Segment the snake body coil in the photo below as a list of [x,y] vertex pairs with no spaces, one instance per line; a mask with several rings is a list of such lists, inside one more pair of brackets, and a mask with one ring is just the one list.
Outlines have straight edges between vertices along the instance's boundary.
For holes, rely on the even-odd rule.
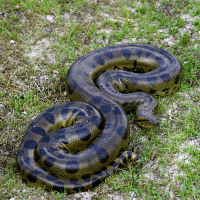
[[129,124],[125,112],[131,110],[136,109],[135,120],[138,125],[145,128],[154,128],[159,125],[156,117],[152,114],[157,105],[156,101],[153,97],[168,95],[177,90],[180,84],[181,78],[181,67],[179,62],[173,55],[166,51],[152,46],[139,44],[122,44],[103,48],[92,52],[82,57],[74,63],[67,73],[66,80],[66,87],[68,96],[72,102],[69,102],[55,106],[47,110],[37,117],[28,130],[23,140],[18,153],[17,160],[17,166],[21,177],[29,186],[38,187],[44,187],[49,190],[68,191],[75,191],[86,190],[94,187],[113,172],[127,160],[132,160],[134,164],[139,164],[139,157],[132,152],[126,150],[129,140]]

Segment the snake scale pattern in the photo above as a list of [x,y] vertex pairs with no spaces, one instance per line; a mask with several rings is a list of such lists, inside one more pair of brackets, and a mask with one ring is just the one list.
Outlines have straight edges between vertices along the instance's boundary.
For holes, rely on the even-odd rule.
[[140,158],[134,153],[126,150],[129,140],[130,131],[126,111],[135,110],[135,122],[140,126],[144,128],[154,128],[158,126],[158,122],[153,113],[157,105],[157,103],[154,97],[168,95],[176,91],[180,85],[181,79],[181,66],[178,60],[170,53],[162,49],[153,46],[141,44],[120,44],[93,51],[78,59],[70,68],[66,76],[66,84],[67,94],[71,102],[64,103],[53,107],[47,110],[38,116],[30,126],[20,146],[17,157],[17,166],[19,174],[26,183],[32,187],[40,187],[50,190],[65,191],[69,192],[86,190],[96,186],[109,175],[116,171],[124,162],[131,161],[138,167],[140,166]]

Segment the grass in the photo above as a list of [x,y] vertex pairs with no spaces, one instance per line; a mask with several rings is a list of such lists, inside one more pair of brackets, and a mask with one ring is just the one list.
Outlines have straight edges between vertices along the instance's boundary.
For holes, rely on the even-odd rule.
[[[109,1],[64,0],[9,0],[1,0],[0,5],[0,162],[0,199],[18,199],[39,198],[43,196],[47,199],[64,199],[68,198],[67,194],[50,192],[40,189],[30,188],[23,184],[17,173],[15,163],[15,156],[23,137],[32,121],[43,111],[52,106],[68,101],[65,90],[64,78],[68,69],[78,58],[95,49],[119,43],[142,43],[154,45],[169,51],[177,57],[183,68],[183,78],[181,87],[178,92],[170,96],[158,99],[158,107],[156,115],[160,121],[160,127],[154,130],[144,130],[136,126],[131,115],[130,119],[132,132],[131,139],[135,143],[130,143],[129,150],[135,147],[143,163],[143,169],[136,180],[135,169],[129,164],[120,169],[117,173],[109,177],[99,186],[87,193],[94,199],[104,199],[109,195],[116,195],[130,199],[134,198],[149,199],[198,199],[200,195],[199,187],[200,183],[200,151],[199,147],[200,139],[200,83],[199,79],[200,65],[200,2],[188,0],[171,0]],[[151,154],[156,147],[159,151],[154,161],[150,160]],[[77,196],[70,196],[71,199]]]

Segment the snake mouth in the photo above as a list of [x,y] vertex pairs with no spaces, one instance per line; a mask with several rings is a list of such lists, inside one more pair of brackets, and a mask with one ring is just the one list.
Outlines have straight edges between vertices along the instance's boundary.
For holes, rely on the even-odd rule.
[[143,117],[139,116],[138,116],[136,120],[136,122],[140,127],[148,129],[153,129],[159,126],[159,121],[158,123],[157,119],[144,119]]

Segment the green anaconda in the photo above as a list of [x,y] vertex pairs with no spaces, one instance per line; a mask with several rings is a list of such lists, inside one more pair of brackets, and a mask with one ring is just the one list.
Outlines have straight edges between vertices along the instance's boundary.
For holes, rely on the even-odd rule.
[[154,97],[168,95],[177,90],[180,85],[181,79],[181,66],[178,60],[170,53],[162,49],[148,45],[140,44],[121,44],[119,45],[111,46],[90,52],[76,61],[67,72],[66,79],[66,84],[67,94],[71,102],[64,103],[53,107],[47,110],[38,116],[30,126],[21,144],[17,157],[17,166],[19,174],[22,178],[29,186],[45,188],[49,190],[68,191],[75,191],[86,190],[96,186],[126,161],[131,160],[135,165],[140,165],[140,161],[138,156],[132,152],[126,150],[128,145],[130,132],[129,127],[129,123],[125,112],[131,110],[135,110],[135,122],[140,126],[146,128],[154,128],[158,126],[158,122],[153,112],[157,105],[157,103]]

